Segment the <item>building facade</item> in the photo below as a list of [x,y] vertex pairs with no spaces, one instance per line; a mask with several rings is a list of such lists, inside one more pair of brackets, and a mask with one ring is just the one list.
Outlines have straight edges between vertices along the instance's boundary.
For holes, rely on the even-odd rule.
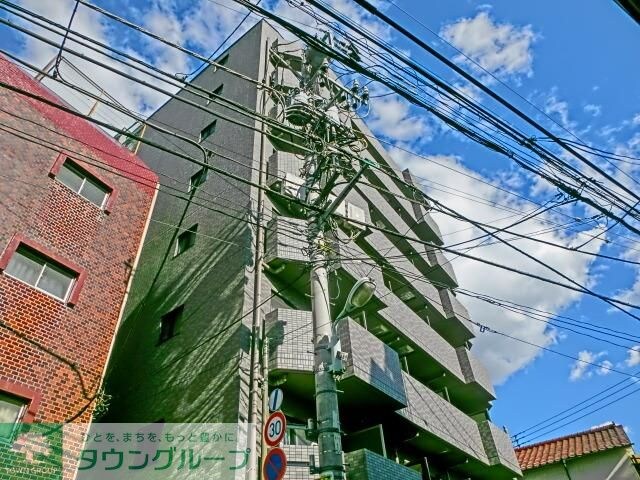
[[[148,222],[157,186],[157,177],[135,155],[90,123],[41,100],[4,88],[0,90],[0,252],[0,449],[0,479],[73,478],[76,464],[72,459],[81,444],[70,444],[65,466],[65,476],[61,478],[62,455],[49,459],[56,471],[23,470],[34,467],[32,454],[54,455],[57,440],[44,438],[39,445],[30,444],[40,425],[89,424],[94,411],[105,400],[101,394],[104,372]],[[0,77],[2,81],[57,105],[64,105],[60,99],[7,59],[0,56]]]
[[540,480],[640,480],[640,465],[633,451],[632,444],[623,427],[614,423],[604,426],[515,449],[525,479]]
[[[296,88],[296,66],[302,65],[302,46],[285,41],[265,21],[257,24],[216,60],[221,67],[208,66],[184,89],[150,116],[144,128],[144,140],[162,145],[177,154],[142,143],[138,153],[174,194],[160,194],[108,372],[107,389],[113,400],[105,420],[145,422],[247,422],[249,414],[252,313],[259,310],[268,342],[268,383],[285,391],[283,407],[289,426],[284,446],[289,460],[287,479],[317,478],[310,471],[310,456],[318,458],[317,446],[304,434],[308,419],[315,417],[312,334],[307,223],[301,216],[294,194],[302,186],[303,157],[281,146],[288,141],[276,131],[265,132],[260,121],[244,116],[242,108],[277,115],[277,91]],[[371,277],[378,287],[365,309],[336,323],[345,368],[339,380],[339,404],[348,479],[509,479],[521,476],[508,434],[490,421],[489,410],[495,394],[487,373],[470,350],[473,332],[468,313],[453,292],[458,283],[452,268],[439,249],[401,237],[406,234],[434,245],[443,245],[441,235],[422,198],[416,199],[415,181],[408,171],[401,172],[362,121],[354,118],[349,125],[367,144],[359,154],[382,168],[367,171],[337,210],[329,255],[329,281],[333,315],[337,315],[352,286],[362,277]],[[265,242],[255,247],[261,165],[266,169]],[[237,179],[202,169],[206,161]],[[217,100],[216,94],[237,103],[235,107]],[[180,157],[186,155],[200,161],[194,165]],[[180,134],[182,139],[167,133],[164,127]],[[256,260],[263,260],[261,269],[256,272]],[[381,228],[401,235],[384,234]]]

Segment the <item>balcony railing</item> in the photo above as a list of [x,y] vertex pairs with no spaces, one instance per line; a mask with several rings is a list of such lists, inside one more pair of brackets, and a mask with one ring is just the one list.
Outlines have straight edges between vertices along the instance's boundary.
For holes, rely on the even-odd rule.
[[421,480],[423,477],[419,472],[399,464],[390,459],[366,449],[361,449],[346,454],[345,459],[347,466],[347,479],[352,480],[381,480],[385,479],[402,480]]
[[[340,388],[345,393],[340,397],[341,408],[376,406],[393,410],[406,405],[405,389],[400,360],[396,352],[352,320],[344,319],[336,323],[336,331],[340,339],[341,349],[346,358],[344,362],[345,372],[340,379]],[[267,331],[270,339],[269,368],[272,375],[286,377],[286,388],[303,397],[313,398],[313,368],[312,321],[311,312],[286,309],[277,309],[266,315],[265,319]]]
[[522,473],[510,438],[507,432],[497,426],[489,421],[484,421],[479,424],[479,430],[491,465],[498,467],[503,478],[510,478],[516,475],[520,476]]

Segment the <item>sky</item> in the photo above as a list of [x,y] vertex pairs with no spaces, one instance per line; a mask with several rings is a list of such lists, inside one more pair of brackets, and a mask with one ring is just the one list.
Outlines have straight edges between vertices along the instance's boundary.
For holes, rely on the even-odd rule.
[[[586,2],[577,0],[528,2],[494,1],[417,2],[409,0],[376,0],[379,8],[551,131],[564,138],[576,135],[582,143],[630,157],[640,157],[640,68],[630,46],[640,44],[640,27],[612,1]],[[606,335],[611,344],[585,335],[594,332],[557,323],[552,325],[479,300],[459,295],[475,321],[490,328],[477,331],[472,351],[483,361],[496,385],[498,399],[491,411],[492,420],[515,434],[614,385],[623,389],[612,400],[640,388],[628,375],[640,371],[640,324],[598,299],[463,258],[450,259],[463,289],[595,325],[638,337],[637,342]],[[399,166],[411,169],[420,179],[427,194],[468,217],[503,228],[539,206],[556,199],[556,189],[515,165],[512,161],[451,131],[427,112],[372,84],[373,101],[365,122],[390,145],[389,150]],[[204,55],[210,54],[246,14],[233,0],[93,0],[97,4]],[[511,230],[556,243],[588,251],[640,262],[640,244],[634,234],[619,226],[603,233],[609,225],[593,209],[574,204],[551,209]],[[523,239],[512,242],[525,252],[600,293],[640,305],[640,267],[598,258]],[[74,19],[74,28],[173,73],[187,73],[199,65],[194,59],[113,22],[81,5]],[[335,7],[512,124],[533,136],[543,136],[469,85],[401,35],[362,12],[349,0],[330,0]],[[605,401],[564,420],[522,437],[525,443],[562,435],[614,421],[625,426],[632,439],[640,440],[640,417],[636,414],[640,392],[607,406]],[[163,95],[133,83],[114,73],[77,59],[73,62],[128,108],[146,115],[164,101]],[[0,25],[0,46],[5,50],[41,68],[53,57],[56,50]],[[493,244],[476,247],[469,253],[539,275],[557,279],[551,271],[503,245]],[[17,3],[66,26],[73,7],[72,0],[22,0]],[[483,232],[448,216],[434,213],[447,245],[470,240]],[[589,158],[637,192],[640,161],[606,163],[602,158]],[[285,18],[314,23],[282,0],[265,0],[264,4]],[[60,89],[66,100],[85,112],[92,104],[84,99]],[[123,122],[123,116],[107,109],[98,109],[98,118]],[[70,81],[82,81],[63,66],[61,72]],[[516,337],[519,342],[494,333],[491,329]],[[245,31],[255,20],[250,18],[236,36]],[[21,23],[5,11],[0,16]],[[574,357],[597,365],[577,362]]]

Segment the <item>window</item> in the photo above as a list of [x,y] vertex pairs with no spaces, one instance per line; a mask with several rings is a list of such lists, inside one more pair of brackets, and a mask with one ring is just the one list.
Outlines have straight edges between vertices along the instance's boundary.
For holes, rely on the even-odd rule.
[[229,54],[226,54],[218,60],[217,59],[216,63],[223,66],[227,64],[229,59]]
[[61,300],[66,301],[74,281],[78,277],[77,273],[62,266],[50,260],[34,249],[30,248],[22,243],[16,250],[8,264],[5,270],[6,274],[24,282]]
[[176,327],[178,322],[182,315],[184,309],[184,305],[180,305],[182,306],[177,307],[163,316],[161,318],[160,326],[160,330],[159,345],[167,341],[176,335]]
[[91,202],[101,208],[105,205],[107,199],[111,191],[111,189],[85,171],[68,160],[63,163],[55,177],[58,181]]
[[214,120],[201,131],[199,139],[199,142],[203,142],[205,140],[215,132],[216,128],[217,120]]
[[190,248],[195,244],[198,226],[199,225],[195,224],[187,230],[181,233],[177,238],[176,242],[176,246],[174,256],[180,255]]
[[207,177],[208,169],[203,168],[191,176],[189,183],[189,193],[195,189],[201,185],[206,181]]
[[214,90],[214,91],[209,94],[209,98],[207,102],[207,105],[209,105],[213,99],[217,96],[221,95],[223,91],[223,86],[221,83],[221,85]]
[[22,418],[27,405],[27,402],[23,399],[0,392],[0,442],[12,443],[18,424]]

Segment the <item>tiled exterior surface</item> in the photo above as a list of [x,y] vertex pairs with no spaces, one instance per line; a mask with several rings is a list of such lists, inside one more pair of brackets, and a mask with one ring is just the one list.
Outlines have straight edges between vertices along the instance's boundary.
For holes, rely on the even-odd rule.
[[612,424],[597,428],[519,448],[515,450],[521,469],[526,470],[558,462],[572,458],[608,450],[613,448],[630,446],[631,442],[623,427],[619,425]]
[[434,273],[439,272],[440,281],[449,286],[453,287],[457,286],[457,278],[449,260],[444,255],[440,250],[433,248],[427,247],[426,252],[429,262],[435,270]]
[[397,412],[419,427],[435,435],[444,441],[482,462],[489,463],[478,427],[477,423],[437,394],[408,375],[404,374],[409,406]]
[[476,383],[486,390],[489,394],[495,398],[495,392],[493,385],[486,369],[466,347],[460,347],[456,349],[456,351],[463,374],[467,383]]
[[274,180],[283,178],[284,174],[287,173],[295,175],[299,177],[300,175],[300,171],[304,162],[294,155],[290,153],[276,151],[269,157],[267,168],[267,183],[271,184]]
[[468,331],[470,337],[473,337],[473,324],[468,320],[471,318],[469,313],[465,306],[447,289],[440,289],[439,292],[441,303],[446,313],[446,318],[449,319],[458,321],[464,329]]
[[520,473],[520,467],[509,436],[505,431],[489,421],[483,421],[478,424],[480,432],[489,460],[492,465],[503,465],[514,471]]
[[313,332],[311,312],[307,311],[288,309],[277,309],[265,315],[265,327],[270,340],[270,370],[289,370],[307,372],[311,373],[313,369],[313,346],[312,342]]
[[[464,376],[454,348],[448,343],[420,318],[413,311],[400,301],[389,301],[390,305],[386,308],[380,311],[379,315],[392,325],[409,337],[413,342],[455,376],[464,382]],[[391,297],[384,297],[387,300]]]
[[406,405],[406,397],[402,371],[398,355],[392,348],[384,344],[376,337],[350,319],[342,319],[336,326],[336,331],[340,337],[342,350],[348,354],[345,376],[354,375],[388,395],[402,404]]
[[312,475],[309,470],[309,465],[310,455],[314,455],[316,466],[318,462],[318,449],[317,445],[308,446],[304,445],[283,445],[282,447],[286,454],[288,463],[287,470],[283,480],[314,480],[318,478],[318,475]]
[[[128,282],[145,227],[157,180],[141,161],[96,127],[83,120],[37,101],[3,89],[0,93],[0,107],[10,113],[0,113],[0,122],[23,135],[29,135],[56,147],[48,148],[5,131],[0,133],[0,170],[10,178],[0,181],[1,216],[0,233],[0,253],[6,249],[12,238],[21,235],[37,244],[46,253],[77,265],[88,273],[76,304],[72,306],[5,274],[0,274],[0,319],[5,327],[0,330],[0,390],[31,400],[27,413],[30,421],[53,423],[69,421],[88,423],[95,405],[92,400],[100,387],[106,362],[117,325]],[[63,151],[87,171],[118,190],[111,212],[107,213],[48,176],[52,167]],[[55,95],[0,55],[0,79],[54,102],[62,103]],[[0,469],[0,479],[25,478],[21,475],[14,477]],[[73,467],[65,472],[65,478],[71,478]],[[32,403],[38,398],[37,409]]]
[[304,262],[308,261],[308,243],[306,239],[306,222],[291,218],[279,217],[270,221],[267,227],[265,261],[267,263],[277,259],[282,259],[290,261]]
[[347,475],[347,480],[380,480],[384,479],[403,480],[419,480],[422,478],[420,473],[395,462],[378,454],[365,449],[352,452],[345,454],[345,461],[348,466]]

